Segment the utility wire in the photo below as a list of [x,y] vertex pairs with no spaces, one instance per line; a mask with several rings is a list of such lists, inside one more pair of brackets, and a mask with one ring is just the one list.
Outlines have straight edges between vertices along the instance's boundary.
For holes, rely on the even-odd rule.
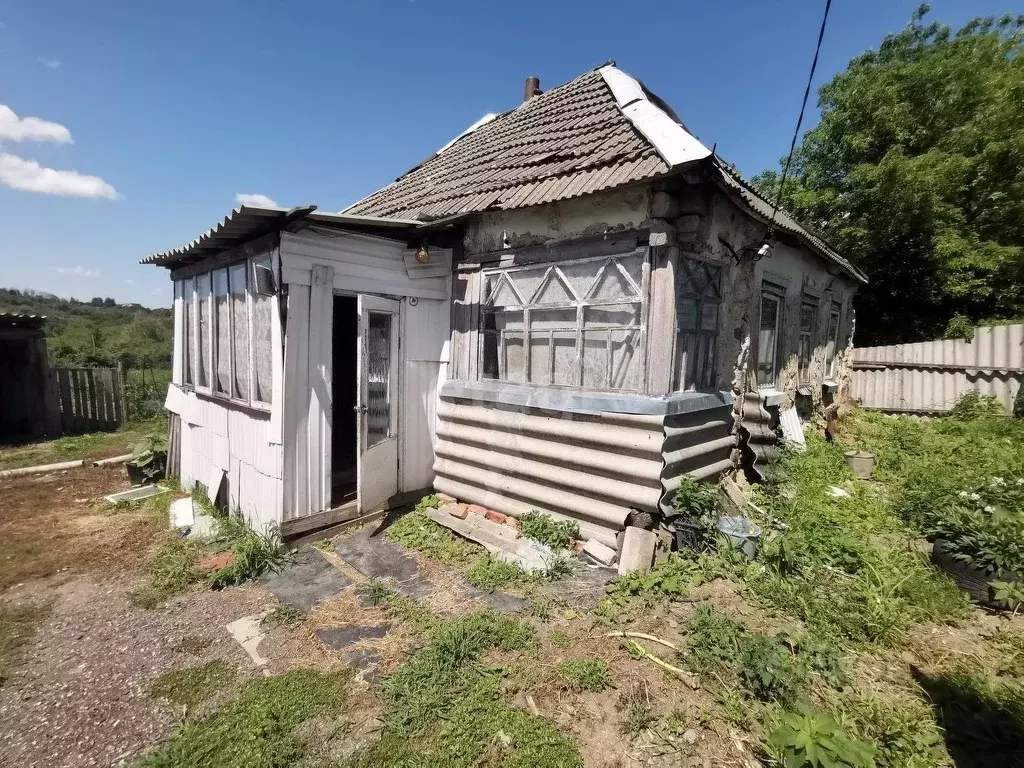
[[810,70],[796,127],[793,135],[789,152],[780,182],[766,237],[766,241],[773,234],[776,216],[781,203],[784,188],[795,150],[795,145],[799,135],[821,48],[832,0],[826,0],[823,18],[821,24],[814,56]]

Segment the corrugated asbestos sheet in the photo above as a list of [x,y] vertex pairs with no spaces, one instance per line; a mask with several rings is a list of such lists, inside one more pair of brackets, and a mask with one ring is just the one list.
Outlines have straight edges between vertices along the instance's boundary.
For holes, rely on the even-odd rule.
[[755,391],[746,391],[743,397],[739,427],[741,438],[741,448],[743,452],[743,464],[762,481],[766,479],[766,470],[768,465],[780,456],[781,448],[775,427],[776,417],[764,405],[765,397],[762,393]]
[[586,415],[517,408],[444,397],[439,405],[434,488],[458,498],[517,516],[532,509],[577,520],[585,537],[593,537],[611,546],[631,509],[657,511],[679,482],[671,478],[674,471],[688,471],[701,478],[712,478],[729,468],[733,440],[729,433],[728,406],[687,417],[669,417],[621,414]]
[[475,129],[391,184],[350,207],[345,213],[425,219],[490,209],[509,209],[566,199],[658,176],[670,170],[651,144],[639,134],[623,114],[600,72],[594,69],[565,84],[541,94]]
[[664,432],[662,483],[664,494],[662,500],[662,509],[668,511],[683,474],[689,474],[699,480],[715,482],[721,474],[733,468],[732,453],[737,441],[732,433],[732,404],[693,413],[665,417]]
[[857,348],[853,350],[853,373],[852,394],[866,408],[896,413],[940,413],[949,411],[960,396],[971,390],[996,397],[1010,411],[1024,379],[1024,324],[976,328],[972,340],[940,340],[910,344]]
[[17,313],[0,312],[0,325],[4,326],[36,329],[41,328],[46,319],[46,316],[32,315]]

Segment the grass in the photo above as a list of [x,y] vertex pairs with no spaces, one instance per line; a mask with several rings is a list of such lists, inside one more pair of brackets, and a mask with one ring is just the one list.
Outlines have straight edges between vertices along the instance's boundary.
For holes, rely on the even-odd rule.
[[576,692],[588,691],[595,692],[600,692],[614,687],[607,662],[595,659],[584,659],[580,660],[567,660],[559,663],[556,669],[564,689]]
[[[215,535],[209,540],[181,538],[168,534],[149,564],[149,582],[132,592],[129,597],[134,605],[148,609],[158,607],[171,597],[184,592],[196,584],[205,583],[212,589],[219,589],[251,581],[269,570],[279,569],[287,560],[288,554],[275,528],[263,533],[253,531],[239,516],[222,514],[214,509],[207,499],[195,496],[203,510],[215,518]],[[236,557],[225,567],[209,573],[199,568],[199,561],[203,554],[230,551]],[[171,494],[154,497],[153,503],[157,508],[154,513],[166,516]]]
[[28,604],[18,605],[7,603],[0,603],[0,687],[4,684],[13,668],[19,663],[25,647],[31,639],[37,626],[45,617],[49,610],[49,606],[32,605]]
[[340,674],[327,674],[305,668],[280,676],[248,682],[235,698],[207,717],[179,728],[166,744],[139,761],[140,768],[175,768],[186,765],[196,768],[281,768],[292,765],[304,757],[311,747],[295,732],[301,724],[316,717],[339,715],[345,704],[350,676]]
[[304,619],[306,614],[298,607],[291,604],[284,603],[277,606],[266,615],[261,621],[261,626],[273,628],[279,626],[294,626],[300,623]]
[[555,550],[570,548],[576,539],[580,539],[580,531],[578,523],[572,520],[558,520],[548,515],[533,510],[520,516],[519,521],[519,532],[521,537],[528,538],[545,544]]
[[526,623],[485,611],[433,624],[424,646],[414,653],[406,663],[383,681],[379,694],[384,708],[384,727],[378,739],[362,748],[344,764],[350,768],[376,768],[383,765],[442,765],[457,768],[486,764],[523,768],[542,765],[557,768],[578,768],[583,763],[575,744],[550,720],[508,705],[501,690],[502,669],[482,664],[483,654],[492,649],[518,653],[536,646],[535,630]]
[[515,564],[502,561],[488,555],[483,557],[478,557],[466,571],[466,577],[470,584],[486,592],[490,593],[510,585],[516,585],[526,587],[534,581],[530,576]]
[[130,453],[133,445],[151,432],[165,430],[167,425],[162,417],[129,422],[115,432],[98,432],[34,442],[16,446],[0,447],[0,471],[17,468],[35,466],[81,459],[96,459]]
[[164,699],[174,704],[182,705],[191,710],[233,684],[237,676],[236,671],[222,661],[214,661],[205,665],[176,670],[163,674],[155,680],[150,689],[152,697]]

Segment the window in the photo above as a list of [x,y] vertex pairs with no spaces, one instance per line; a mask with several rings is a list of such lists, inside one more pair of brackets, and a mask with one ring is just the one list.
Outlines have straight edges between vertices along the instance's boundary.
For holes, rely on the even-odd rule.
[[180,282],[182,301],[182,383],[243,404],[270,404],[272,399],[272,296],[256,290],[254,277],[256,264],[272,275],[270,256],[236,264]]
[[680,262],[680,273],[677,298],[676,389],[681,391],[712,388],[716,382],[716,355],[721,297],[721,266],[683,258]]
[[779,371],[779,348],[782,313],[783,290],[771,284],[765,283],[762,290],[761,299],[758,345],[757,380],[760,387],[776,387]]
[[182,317],[182,346],[181,350],[182,382],[188,385],[193,385],[193,367],[192,363],[195,355],[194,346],[195,339],[192,325],[194,298],[194,280],[178,281],[178,294],[181,299]]
[[197,304],[199,348],[196,369],[198,374],[196,383],[197,387],[210,388],[211,342],[211,308],[210,304],[211,288],[211,277],[208,273],[196,277],[196,298]]
[[643,282],[644,252],[638,251],[627,255],[486,271],[482,277],[480,377],[515,383],[635,391],[640,389],[643,362],[640,352],[644,295]]
[[826,371],[826,377],[832,379],[835,374],[835,365],[836,357],[839,347],[839,333],[841,314],[841,304],[833,302],[830,309],[825,351]]
[[814,300],[805,297],[801,304],[799,316],[798,363],[798,382],[804,384],[811,383],[810,367],[813,350],[815,319],[818,309],[818,305]]

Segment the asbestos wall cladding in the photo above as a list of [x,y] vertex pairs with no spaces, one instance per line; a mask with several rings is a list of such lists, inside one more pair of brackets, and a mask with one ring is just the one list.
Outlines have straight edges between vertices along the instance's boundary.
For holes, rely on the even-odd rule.
[[732,452],[736,445],[735,437],[732,433],[732,404],[727,404],[717,408],[665,417],[663,455],[664,465],[662,475],[663,495],[662,506],[665,511],[671,510],[672,501],[683,474],[688,474],[697,479],[715,483],[720,475],[733,467]]
[[[729,434],[728,408],[702,412],[701,417],[679,418],[658,415],[582,414],[523,408],[445,397],[439,405],[434,483],[436,490],[516,516],[530,510],[578,520],[583,537],[593,537],[611,547],[630,510],[658,511],[672,481],[665,478],[666,445],[672,446],[671,465],[710,479],[728,467],[732,440]],[[698,423],[702,417],[710,423],[706,426]],[[672,433],[666,442],[666,429]]]

